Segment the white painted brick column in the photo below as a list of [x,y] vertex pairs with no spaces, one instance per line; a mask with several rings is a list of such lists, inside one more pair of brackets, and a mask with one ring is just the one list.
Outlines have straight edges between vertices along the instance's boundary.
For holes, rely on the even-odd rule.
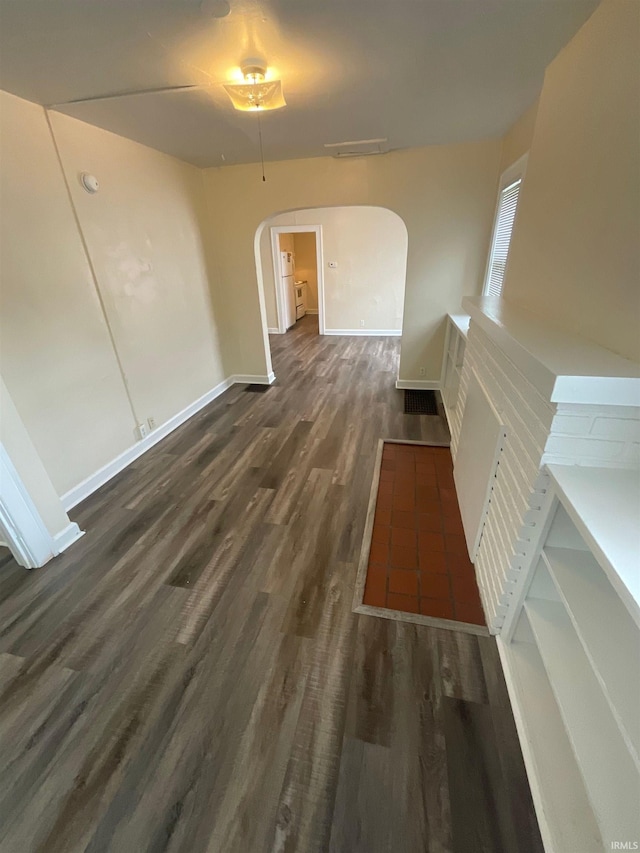
[[489,506],[475,563],[476,573],[490,630],[498,634],[521,578],[521,571],[530,553],[532,536],[536,529],[548,482],[540,469],[548,462],[585,466],[640,468],[640,408],[623,406],[556,404],[545,398],[489,335],[472,320],[468,335],[457,404],[451,418],[451,448],[455,464],[470,379],[473,373],[506,427],[507,436],[492,486]]

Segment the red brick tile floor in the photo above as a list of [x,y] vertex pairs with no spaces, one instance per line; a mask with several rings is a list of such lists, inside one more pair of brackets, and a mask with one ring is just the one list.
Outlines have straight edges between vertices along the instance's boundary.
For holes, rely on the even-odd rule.
[[453,478],[453,463],[449,448],[384,442],[373,529],[363,601],[367,605],[486,626],[472,562],[469,560]]

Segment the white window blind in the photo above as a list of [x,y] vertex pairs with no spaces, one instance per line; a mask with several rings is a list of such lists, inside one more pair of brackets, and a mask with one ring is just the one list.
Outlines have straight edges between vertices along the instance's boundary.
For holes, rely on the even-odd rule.
[[518,179],[507,186],[500,193],[499,201],[494,228],[490,258],[484,290],[484,294],[494,296],[500,296],[502,289],[512,232],[522,179]]

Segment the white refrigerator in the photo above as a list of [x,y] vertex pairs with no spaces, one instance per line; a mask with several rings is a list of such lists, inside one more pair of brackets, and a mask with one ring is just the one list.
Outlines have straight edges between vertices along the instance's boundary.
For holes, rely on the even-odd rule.
[[294,325],[296,321],[296,317],[294,269],[294,260],[292,252],[280,251],[281,291],[284,297],[285,328],[288,329]]

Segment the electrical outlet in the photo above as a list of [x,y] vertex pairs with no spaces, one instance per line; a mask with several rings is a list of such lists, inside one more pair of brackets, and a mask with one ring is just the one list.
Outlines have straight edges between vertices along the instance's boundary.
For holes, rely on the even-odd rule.
[[148,434],[148,428],[146,424],[142,423],[137,425],[136,433],[138,440],[144,439]]
[[150,430],[154,430],[156,427],[156,422],[154,417],[149,417],[147,420],[148,426]]
[[365,325],[364,319],[363,321],[361,318],[360,323],[360,327],[364,327]]
[[424,377],[426,372],[424,367],[420,367],[419,371],[419,375]]

